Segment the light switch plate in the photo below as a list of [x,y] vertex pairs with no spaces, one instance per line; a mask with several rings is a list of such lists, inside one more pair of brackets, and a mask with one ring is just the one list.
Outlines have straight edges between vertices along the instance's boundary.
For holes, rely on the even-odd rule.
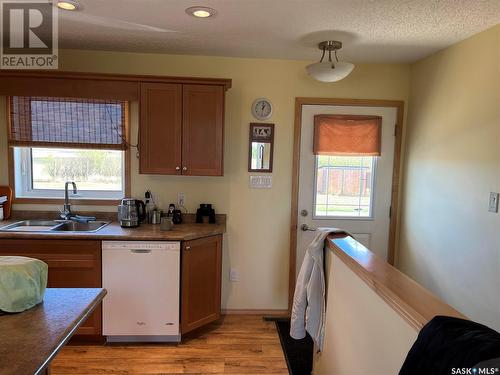
[[239,274],[238,270],[234,268],[230,268],[230,273],[229,278],[231,282],[238,282],[240,280],[239,275]]
[[499,203],[499,193],[497,192],[490,192],[489,203],[489,212],[498,213]]
[[250,175],[249,185],[251,189],[252,188],[267,189],[272,188],[272,176]]

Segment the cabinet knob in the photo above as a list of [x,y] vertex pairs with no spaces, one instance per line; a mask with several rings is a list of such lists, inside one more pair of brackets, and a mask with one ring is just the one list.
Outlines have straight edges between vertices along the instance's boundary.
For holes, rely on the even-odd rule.
[[187,171],[188,169],[185,165],[182,169],[183,171]]
[[176,166],[175,169],[176,171],[180,171],[178,170],[182,169],[178,166]]
[[191,250],[191,246],[186,246],[185,249],[187,251]]

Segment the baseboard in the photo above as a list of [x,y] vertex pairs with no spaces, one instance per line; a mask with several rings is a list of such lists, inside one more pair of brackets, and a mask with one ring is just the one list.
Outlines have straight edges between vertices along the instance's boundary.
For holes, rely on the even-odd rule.
[[268,309],[222,309],[221,312],[222,315],[262,315],[283,316],[288,316],[288,310]]

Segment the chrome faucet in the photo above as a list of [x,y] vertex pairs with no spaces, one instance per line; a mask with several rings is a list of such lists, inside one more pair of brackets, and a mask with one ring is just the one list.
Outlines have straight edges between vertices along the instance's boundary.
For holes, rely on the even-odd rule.
[[65,198],[63,208],[60,217],[65,220],[70,220],[72,216],[71,209],[71,205],[69,202],[68,186],[71,184],[73,187],[73,194],[77,194],[77,187],[75,183],[76,182],[69,181],[65,183]]

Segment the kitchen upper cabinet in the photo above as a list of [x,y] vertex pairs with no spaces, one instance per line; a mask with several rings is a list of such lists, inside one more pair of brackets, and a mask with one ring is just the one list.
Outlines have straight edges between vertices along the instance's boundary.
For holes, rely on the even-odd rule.
[[183,115],[182,148],[183,174],[190,175],[215,176],[219,176],[223,175],[223,132],[224,110],[224,91],[222,86],[196,85],[183,85]]
[[183,242],[181,260],[181,334],[186,333],[220,318],[221,300],[221,276],[222,254],[222,236],[219,235]]
[[140,173],[149,174],[180,174],[182,161],[181,157],[182,127],[182,84],[152,83],[141,83],[140,106]]
[[141,83],[140,116],[140,173],[147,174],[165,174],[207,176],[223,176],[224,105],[225,93],[225,85],[197,84]]
[[[48,287],[53,288],[101,288],[101,242],[89,240],[52,240],[10,239],[0,239],[0,256],[24,256],[39,259],[48,264]],[[96,335],[101,335],[102,318],[101,311],[101,304],[94,311],[79,328],[76,334],[81,336]]]

